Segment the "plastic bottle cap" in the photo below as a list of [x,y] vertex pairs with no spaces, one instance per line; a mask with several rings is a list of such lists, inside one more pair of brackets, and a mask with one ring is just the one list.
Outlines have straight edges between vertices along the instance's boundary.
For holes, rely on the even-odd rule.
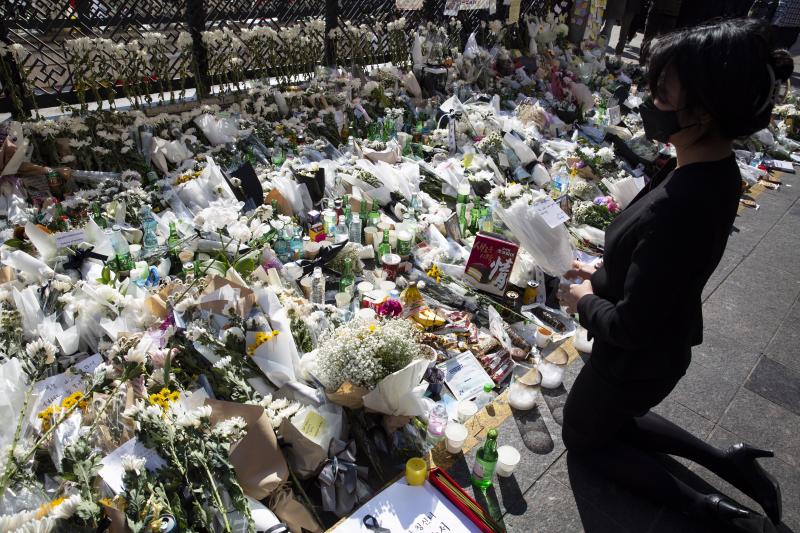
[[484,392],[492,392],[493,388],[494,390],[494,385],[490,383],[486,383],[483,387]]

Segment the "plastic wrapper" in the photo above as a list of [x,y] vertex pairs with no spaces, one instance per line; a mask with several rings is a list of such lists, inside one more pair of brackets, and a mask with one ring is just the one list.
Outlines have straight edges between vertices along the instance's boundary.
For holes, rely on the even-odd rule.
[[52,278],[55,273],[49,266],[40,260],[20,250],[14,250],[9,252],[4,252],[1,262],[21,272],[36,281],[39,282]]
[[153,138],[151,157],[152,161],[161,172],[166,174],[169,170],[167,162],[178,165],[184,161],[193,157],[192,152],[187,148],[185,143],[181,140],[168,141],[157,137]]
[[277,336],[257,348],[253,356],[253,360],[270,380],[279,387],[296,380],[300,374],[300,357],[290,327],[291,321],[288,316],[286,309],[281,305],[273,289],[265,288],[256,292],[256,299],[262,310],[269,316],[272,327],[279,332]]
[[203,133],[212,145],[216,146],[228,143],[232,143],[236,141],[238,136],[242,134],[231,120],[224,118],[218,118],[206,113],[195,118],[194,123],[201,129]]
[[25,211],[27,207],[27,195],[19,177],[7,176],[0,179],[0,216],[5,216],[11,225],[19,225],[25,222],[27,218]]
[[628,177],[614,181],[605,180],[604,182],[609,192],[614,198],[620,206],[620,208],[624,210],[641,190],[644,186],[644,180],[631,177]]
[[531,254],[538,265],[550,275],[559,276],[570,269],[573,256],[570,244],[568,231],[562,223],[552,229],[547,222],[532,209],[532,203],[544,197],[543,193],[532,197],[528,193],[515,200],[507,209],[496,202],[493,207],[494,211],[500,218],[526,251]]
[[[0,365],[0,389],[3,393],[0,397],[0,422],[7,430],[0,432],[0,449],[5,449],[11,444],[14,434],[13,428],[17,427],[18,420],[25,400],[26,391],[28,387],[28,376],[23,370],[19,359],[13,358]],[[23,422],[23,434],[28,422]]]
[[522,164],[525,165],[537,159],[535,152],[522,140],[510,132],[505,134],[504,139],[505,143],[512,148]]
[[373,163],[363,160],[358,160],[358,166],[368,171],[380,179],[383,184],[391,191],[400,193],[406,200],[410,201],[413,194],[419,192],[420,177],[418,165],[411,163],[402,163],[398,166],[394,166],[382,161],[378,161]]
[[421,383],[422,378],[430,363],[427,359],[419,359],[412,362],[402,369],[389,375],[381,380],[373,390],[364,395],[363,399],[364,407],[373,411],[388,415],[399,416],[420,416],[426,413],[422,397],[427,387],[427,383]]
[[313,208],[313,203],[307,188],[289,177],[284,175],[277,175],[272,178],[273,187],[277,190],[286,201],[291,208],[294,214],[298,214],[309,211]]

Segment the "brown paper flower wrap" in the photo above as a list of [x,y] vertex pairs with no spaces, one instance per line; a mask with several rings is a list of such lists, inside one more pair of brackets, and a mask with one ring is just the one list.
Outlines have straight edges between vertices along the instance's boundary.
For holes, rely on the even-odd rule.
[[302,533],[301,528],[314,532],[322,531],[307,508],[295,499],[290,487],[286,481],[289,475],[287,463],[278,445],[277,438],[263,407],[216,400],[206,399],[204,403],[212,408],[211,423],[215,424],[233,417],[243,417],[247,426],[247,434],[243,439],[231,447],[230,456],[231,463],[235,468],[237,479],[245,494],[255,499],[261,500],[271,496],[270,507],[280,520],[289,526],[292,533]]
[[359,409],[363,407],[363,397],[370,391],[363,387],[353,385],[348,382],[344,382],[337,390],[333,392],[326,391],[325,393],[328,400],[338,405],[351,409]]

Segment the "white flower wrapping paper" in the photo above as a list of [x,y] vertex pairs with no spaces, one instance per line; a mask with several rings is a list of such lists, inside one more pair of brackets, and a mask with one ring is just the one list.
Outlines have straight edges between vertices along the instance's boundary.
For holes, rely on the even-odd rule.
[[194,119],[194,123],[198,126],[209,141],[215,146],[235,142],[241,133],[229,119],[221,118],[217,118],[210,114],[206,113]]
[[253,356],[253,360],[270,380],[276,385],[280,387],[297,380],[301,374],[300,357],[291,332],[290,323],[286,310],[280,303],[275,292],[272,288],[263,288],[256,292],[257,302],[264,312],[269,316],[272,327],[279,332],[277,336],[259,346]]
[[[25,396],[28,385],[28,376],[23,370],[19,359],[13,358],[0,365],[0,389],[3,393],[0,397],[0,424],[5,428],[16,428],[18,419],[21,414],[21,410],[25,400]],[[14,431],[7,430],[0,432],[0,449],[6,449],[13,439]],[[6,457],[5,453],[0,459],[0,468],[4,469]],[[28,423],[24,422],[23,433]]]
[[422,378],[430,363],[427,359],[419,359],[413,361],[401,370],[387,376],[378,382],[377,386],[363,397],[363,401],[365,408],[387,415],[400,416],[421,416],[427,412],[422,397],[427,387],[427,383],[421,384]]
[[573,256],[568,232],[565,226],[561,224],[553,228],[540,216],[536,212],[531,205],[538,200],[544,199],[546,195],[539,193],[526,193],[511,204],[508,208],[504,208],[499,202],[494,202],[493,209],[510,231],[520,242],[521,246],[531,254],[538,265],[550,275],[559,276],[571,268]]

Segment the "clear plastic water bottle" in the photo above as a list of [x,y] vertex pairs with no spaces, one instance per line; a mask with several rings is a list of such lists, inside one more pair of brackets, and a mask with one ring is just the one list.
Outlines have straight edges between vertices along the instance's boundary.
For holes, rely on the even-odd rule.
[[349,229],[349,236],[350,242],[357,244],[362,244],[362,225],[361,218],[359,213],[352,213],[352,220]]
[[349,229],[346,224],[344,215],[340,215],[338,218],[338,223],[335,227],[335,243],[339,243],[347,241],[349,238]]
[[320,267],[315,267],[312,275],[311,294],[311,302],[317,304],[325,304],[325,278]]
[[444,438],[448,419],[447,410],[445,404],[442,402],[437,402],[429,413],[428,418],[427,436],[426,441],[430,446],[434,446]]
[[142,216],[141,214],[143,236],[142,241],[144,254],[149,255],[159,249],[159,245],[156,232],[158,225],[149,206],[145,205],[142,209]]
[[483,391],[476,397],[474,401],[478,407],[478,409],[481,409],[492,402],[494,399],[493,390],[495,385],[491,383],[486,383],[483,387]]

